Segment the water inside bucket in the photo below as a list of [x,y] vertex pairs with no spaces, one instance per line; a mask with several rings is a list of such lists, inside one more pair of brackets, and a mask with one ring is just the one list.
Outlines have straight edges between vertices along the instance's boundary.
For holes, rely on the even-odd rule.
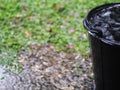
[[108,7],[101,10],[94,14],[90,19],[90,24],[94,33],[95,31],[97,36],[111,41],[118,42],[120,43],[120,5],[113,5],[115,6]]

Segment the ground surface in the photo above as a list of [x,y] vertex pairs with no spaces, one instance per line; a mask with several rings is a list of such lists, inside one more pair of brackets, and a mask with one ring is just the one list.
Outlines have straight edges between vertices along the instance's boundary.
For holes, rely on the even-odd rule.
[[18,58],[19,62],[21,62],[23,66],[23,71],[19,74],[8,71],[5,72],[1,67],[0,71],[0,90],[92,90],[93,88],[93,74],[91,69],[92,67],[91,61],[90,60],[86,60],[81,57],[80,53],[77,52],[72,54],[64,52],[63,51],[59,52],[55,51],[54,46],[54,45],[46,43],[40,46],[38,45],[29,45],[31,49],[30,53],[23,50],[18,53],[20,53],[20,57]]
[[92,0],[0,0],[0,65],[9,66],[15,66],[18,68],[20,67],[15,63],[13,63],[17,56],[17,51],[21,50],[22,49],[27,49],[27,44],[30,42],[34,42],[40,44],[45,42],[49,42],[54,44],[56,45],[58,50],[68,50],[71,52],[75,51],[79,51],[81,54],[85,56],[89,49],[89,46],[87,37],[87,33],[83,26],[83,20],[89,11],[93,8],[104,3],[113,2],[119,2],[119,0]]
[[[89,59],[85,59],[89,50],[89,46],[88,42],[87,33],[83,26],[83,20],[89,11],[96,6],[104,3],[113,2],[119,2],[119,0],[0,0],[0,67],[1,65],[0,72],[0,90],[28,90],[28,88],[34,90],[45,90],[58,90],[56,89],[70,90],[74,89],[79,90],[89,90],[93,88],[92,79],[91,62]],[[51,43],[55,45],[54,50],[51,45],[39,46],[31,45],[29,46],[29,43],[33,43],[40,44],[46,42]],[[4,67],[14,72],[7,72],[3,70]],[[15,72],[22,72],[20,74],[16,74]],[[32,50],[30,53],[29,48],[30,46]]]

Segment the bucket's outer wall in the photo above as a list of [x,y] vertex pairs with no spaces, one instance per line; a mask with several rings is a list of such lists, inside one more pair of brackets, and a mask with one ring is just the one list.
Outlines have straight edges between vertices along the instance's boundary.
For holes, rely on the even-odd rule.
[[103,80],[102,67],[101,53],[101,49],[100,40],[99,40],[95,38],[89,34],[89,38],[91,50],[93,63],[94,75],[95,83],[95,87],[96,89],[94,90],[103,90]]
[[119,75],[120,71],[120,46],[115,46],[108,44],[105,43],[100,40],[89,34],[89,39],[91,47],[92,57],[93,63],[94,73],[95,77],[94,75],[96,85],[96,89],[94,90],[120,90],[120,84],[119,86],[120,80],[120,73]]
[[120,5],[120,1],[119,3],[115,3],[105,4],[97,7],[91,10],[86,17],[83,22],[84,26],[88,32],[89,36],[89,40],[91,48],[93,64],[94,71],[95,87],[96,87],[95,90],[120,90],[120,84],[119,86],[120,80],[120,43],[116,43],[109,40],[107,40],[101,37],[99,37],[95,34],[90,25],[89,21],[90,19],[93,15],[94,14],[105,8],[109,7],[110,5],[110,7],[114,5]]

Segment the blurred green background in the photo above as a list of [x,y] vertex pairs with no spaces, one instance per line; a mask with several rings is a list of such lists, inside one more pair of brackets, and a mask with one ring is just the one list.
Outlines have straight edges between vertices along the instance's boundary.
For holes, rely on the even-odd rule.
[[16,68],[19,68],[20,63],[14,63],[17,57],[19,56],[17,52],[21,50],[27,50],[28,48],[28,44],[31,43],[35,43],[40,44],[46,42],[52,43],[56,45],[56,50],[60,51],[63,50],[71,53],[75,51],[81,52],[80,53],[84,56],[86,56],[89,51],[89,45],[86,31],[84,28],[82,23],[85,16],[86,14],[87,16],[88,11],[97,6],[103,4],[111,2],[119,2],[119,0],[0,0],[0,64],[6,66],[16,66]]

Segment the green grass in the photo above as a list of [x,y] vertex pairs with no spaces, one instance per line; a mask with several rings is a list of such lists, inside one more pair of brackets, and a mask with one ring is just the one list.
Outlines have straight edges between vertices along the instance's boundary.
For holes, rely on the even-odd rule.
[[[26,49],[29,42],[34,42],[40,44],[44,42],[48,42],[53,43],[57,46],[56,50],[66,50],[70,52],[77,51],[79,51],[84,57],[89,49],[89,45],[88,40],[87,38],[82,38],[81,35],[83,34],[87,36],[87,33],[83,26],[82,22],[85,16],[88,12],[91,9],[98,5],[105,3],[112,2],[116,2],[120,0],[0,0],[0,64],[6,66],[15,66],[20,65],[12,62],[18,62],[14,60],[18,57],[18,56],[17,52],[22,49]],[[72,43],[73,48],[69,49],[65,47]]]

